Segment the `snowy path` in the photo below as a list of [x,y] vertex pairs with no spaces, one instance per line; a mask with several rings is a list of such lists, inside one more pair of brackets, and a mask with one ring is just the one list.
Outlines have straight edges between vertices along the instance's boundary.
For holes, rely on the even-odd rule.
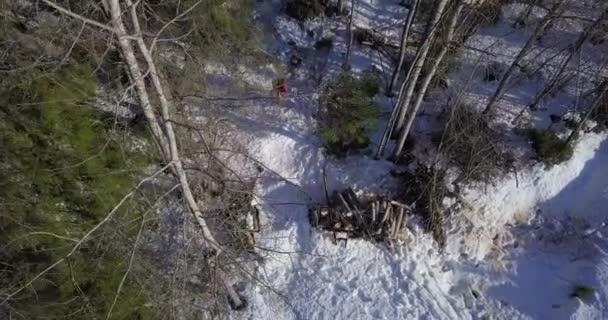
[[[251,106],[247,108],[248,119],[268,119],[278,109],[276,124],[246,122],[251,135],[248,147],[253,157],[265,165],[267,173],[258,187],[258,193],[264,212],[262,239],[257,244],[270,250],[291,253],[272,255],[259,270],[259,276],[284,294],[290,305],[270,290],[258,289],[248,293],[253,301],[247,318],[260,319],[259,314],[275,314],[277,319],[458,319],[463,317],[446,293],[449,288],[450,273],[441,271],[442,264],[431,239],[424,235],[413,252],[391,253],[384,245],[360,241],[350,241],[345,249],[343,244],[335,244],[309,227],[306,205],[323,201],[322,168],[326,165],[329,191],[351,185],[371,192],[394,182],[388,173],[393,166],[384,161],[375,161],[367,157],[353,157],[342,160],[326,159],[319,147],[314,129],[310,100],[283,107],[268,105]],[[289,182],[277,178],[278,174]],[[297,131],[297,136],[289,135]]]

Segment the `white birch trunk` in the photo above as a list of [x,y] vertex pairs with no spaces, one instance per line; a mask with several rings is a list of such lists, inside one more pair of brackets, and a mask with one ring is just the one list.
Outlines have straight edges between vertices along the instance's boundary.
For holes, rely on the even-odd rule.
[[[159,98],[165,133],[158,138],[168,144],[169,154],[174,167],[174,171],[179,181],[184,196],[191,211],[202,230],[204,238],[208,245],[215,249],[218,255],[224,252],[221,245],[216,241],[207,224],[200,210],[191,190],[179,153],[177,142],[170,115],[170,104],[161,82],[160,77],[149,49],[142,38],[142,34],[135,6],[134,7],[130,0],[125,0],[130,7],[132,24],[136,34],[135,37],[138,48],[145,60],[148,67],[148,76],[152,81],[155,92]],[[137,73],[133,76],[139,84],[138,94],[149,102],[149,98],[147,94],[147,90],[141,69],[130,44],[126,38],[122,37],[121,48],[125,54],[131,56],[133,59],[127,59],[127,63],[132,70]],[[121,8],[118,0],[109,0],[109,5],[113,22],[116,28],[120,29],[123,35],[127,35],[122,21]],[[227,291],[235,306],[239,307],[244,305],[239,296],[228,282],[223,274],[220,274],[221,279],[225,286]],[[148,114],[146,114],[147,120],[159,127],[161,127],[156,116],[148,118]]]
[[403,127],[407,110],[412,98],[415,87],[426,60],[426,58],[433,42],[440,21],[443,16],[444,12],[449,0],[439,0],[433,16],[427,29],[426,39],[418,50],[417,56],[412,66],[411,74],[409,78],[404,80],[408,82],[402,99],[402,100],[399,104],[399,113],[393,130],[399,132]]
[[413,105],[412,110],[409,115],[406,123],[403,129],[400,133],[394,152],[394,159],[397,160],[403,149],[406,140],[413,124],[414,120],[428,89],[431,82],[448,51],[449,51],[450,45],[453,40],[457,23],[464,5],[463,0],[457,0],[457,6],[454,10],[450,19],[447,32],[445,38],[445,43],[440,52],[433,62],[429,71],[423,79],[418,93]]
[[391,95],[394,85],[397,81],[403,65],[405,59],[405,55],[407,47],[407,43],[409,36],[410,31],[418,6],[419,0],[413,0],[413,3],[408,11],[408,15],[402,31],[400,42],[399,60],[397,65],[394,70],[388,88],[387,86],[386,95]]
[[159,144],[165,161],[169,162],[171,158],[169,143],[160,125],[155,112],[150,102],[144,78],[144,74],[139,65],[124,24],[121,17],[121,11],[117,0],[110,0],[108,6],[110,10],[109,12],[111,16],[114,32],[117,38],[124,58],[126,62],[134,82],[135,87],[143,109],[146,119],[156,140]]
[[[405,105],[404,100],[404,94],[409,93],[411,101],[411,95],[415,87],[415,83],[424,63],[432,42],[434,33],[441,18],[443,12],[448,1],[446,0],[439,0],[440,2],[436,9],[435,15],[427,27],[427,37],[417,52],[415,57],[409,68],[405,78],[400,88],[397,100],[391,114],[388,122],[385,128],[379,147],[375,156],[378,160],[383,155],[386,144],[395,130],[401,129],[407,108],[409,101]],[[416,70],[418,74],[414,74]],[[414,85],[411,85],[413,81]]]
[[[401,100],[407,84],[405,80],[400,87],[396,105],[392,110],[388,121],[386,125],[377,151],[375,157],[376,159],[380,159],[383,155],[386,145],[393,132],[393,131],[399,110],[399,101]],[[411,69],[409,69],[407,78],[411,72]]]

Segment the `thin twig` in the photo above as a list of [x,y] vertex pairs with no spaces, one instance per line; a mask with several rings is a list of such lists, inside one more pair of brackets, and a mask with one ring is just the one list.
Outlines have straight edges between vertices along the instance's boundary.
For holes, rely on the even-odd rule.
[[42,0],[44,3],[50,6],[64,14],[79,20],[83,22],[100,28],[110,32],[114,34],[114,29],[111,27],[107,25],[102,23],[85,17],[81,15],[75,13],[58,5],[55,3],[48,0]]

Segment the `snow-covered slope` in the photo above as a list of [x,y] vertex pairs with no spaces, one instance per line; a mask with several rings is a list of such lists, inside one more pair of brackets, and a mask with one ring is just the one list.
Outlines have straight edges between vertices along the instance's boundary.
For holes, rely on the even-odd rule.
[[[600,223],[595,230],[582,229],[571,220],[551,219],[567,210],[573,217],[580,216],[604,218],[604,212],[587,208],[607,208],[608,198],[597,184],[608,181],[605,160],[608,150],[605,145],[605,136],[591,135],[581,143],[574,159],[549,171],[540,166],[520,174],[518,188],[514,179],[508,179],[492,190],[471,190],[467,196],[474,211],[464,211],[455,217],[450,235],[448,248],[441,255],[430,236],[415,228],[407,245],[393,252],[384,245],[351,239],[347,245],[336,244],[309,226],[306,205],[322,201],[322,167],[327,167],[329,190],[350,186],[372,191],[391,185],[390,164],[364,157],[335,160],[325,158],[319,149],[314,131],[306,126],[306,104],[290,104],[277,123],[269,125],[261,116],[249,152],[268,168],[258,187],[259,200],[264,213],[263,228],[258,244],[265,260],[256,273],[261,285],[247,288],[246,295],[251,305],[244,314],[234,314],[235,318],[265,319],[270,315],[278,319],[476,319],[488,314],[501,318],[560,319],[574,316],[578,319],[603,319],[602,312],[607,303],[605,299],[608,267],[605,254],[578,257],[583,252],[608,247],[602,238],[608,234]],[[585,301],[570,298],[571,288],[577,284],[588,284],[597,290],[596,298]],[[551,213],[546,222],[527,227],[510,229],[504,225],[528,221],[537,209]],[[249,113],[266,113],[271,106],[249,106]]]
[[[329,237],[311,228],[308,222],[308,205],[323,202],[323,169],[327,173],[329,191],[351,186],[365,192],[380,192],[393,189],[397,183],[391,175],[392,163],[365,155],[336,159],[324,155],[315,131],[316,82],[308,79],[320,73],[323,79],[330,78],[341,64],[345,33],[344,24],[334,18],[301,25],[279,14],[279,1],[271,1],[264,12],[277,29],[277,38],[269,50],[287,62],[293,49],[285,44],[291,40],[299,46],[308,48],[303,66],[289,74],[290,97],[279,106],[268,100],[251,101],[242,107],[216,110],[235,127],[236,138],[254,161],[264,167],[256,188],[257,204],[262,210],[262,231],[257,238],[258,252],[265,259],[252,271],[258,283],[246,285],[243,292],[249,303],[247,310],[230,315],[237,319],[606,319],[608,284],[608,230],[606,225],[608,202],[608,141],[605,134],[589,134],[582,137],[571,160],[548,169],[540,164],[524,168],[515,175],[505,177],[493,186],[467,187],[463,195],[465,206],[448,218],[448,246],[440,252],[431,237],[412,222],[407,243],[392,250],[385,245],[358,240],[335,244]],[[376,27],[398,23],[406,13],[396,0],[359,0],[355,25]],[[391,67],[386,59],[368,49],[356,48],[353,54],[353,69],[356,73],[373,65],[382,70]],[[508,22],[501,21],[498,26],[483,29],[470,42],[484,47],[501,37]],[[497,50],[511,57],[526,38],[520,32],[504,38]],[[334,47],[327,52],[318,53],[311,49],[315,38],[328,31],[334,35]],[[575,285],[586,285],[595,289],[593,296],[582,299],[570,297]],[[472,101],[481,100],[493,89],[477,81],[471,91]],[[498,110],[526,107],[519,96],[500,104]],[[468,52],[460,56],[466,66],[479,58]],[[248,80],[258,83],[269,83],[270,79],[252,74]],[[458,68],[453,76],[456,85],[467,68]],[[511,19],[518,8],[514,6],[505,13],[505,19]],[[535,89],[529,87],[513,89],[517,93]],[[417,129],[423,134],[427,124],[422,122]],[[442,92],[427,103],[443,98]]]

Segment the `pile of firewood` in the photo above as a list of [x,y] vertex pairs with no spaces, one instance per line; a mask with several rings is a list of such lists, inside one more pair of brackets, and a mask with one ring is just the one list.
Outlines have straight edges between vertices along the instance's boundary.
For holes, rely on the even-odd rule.
[[365,205],[360,202],[353,190],[349,188],[341,192],[335,192],[329,201],[329,205],[323,205],[311,208],[309,214],[311,225],[316,228],[334,233],[334,239],[363,238],[372,239],[378,241],[395,241],[405,236],[405,228],[407,217],[410,212],[410,208],[406,205],[392,200],[377,200],[366,203]]

